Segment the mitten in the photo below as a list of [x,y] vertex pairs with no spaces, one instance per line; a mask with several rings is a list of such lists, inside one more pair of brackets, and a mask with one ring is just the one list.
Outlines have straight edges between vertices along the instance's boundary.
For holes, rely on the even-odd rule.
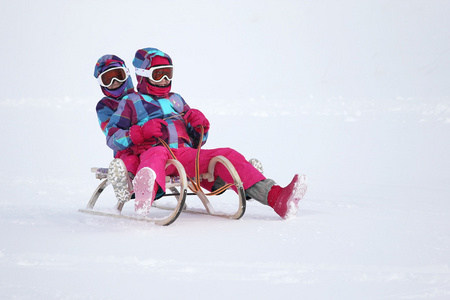
[[142,129],[143,135],[146,140],[149,140],[154,137],[159,137],[163,136],[162,129],[163,125],[167,126],[168,124],[167,122],[161,119],[151,119],[145,123],[142,127]]
[[129,130],[130,137],[133,143],[133,144],[138,145],[142,144],[145,141],[141,127],[138,125],[133,125]]
[[201,132],[200,126],[204,126],[204,134],[208,131],[210,126],[209,122],[202,112],[196,109],[189,109],[185,115],[184,116],[186,123],[190,123],[191,125],[197,132]]

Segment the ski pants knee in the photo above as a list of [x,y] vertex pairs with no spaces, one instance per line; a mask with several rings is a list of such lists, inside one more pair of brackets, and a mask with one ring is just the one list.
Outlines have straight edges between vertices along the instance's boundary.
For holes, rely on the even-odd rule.
[[[266,179],[261,173],[248,162],[242,154],[230,148],[219,148],[215,149],[201,149],[199,160],[199,173],[207,173],[210,160],[214,157],[220,155],[226,157],[235,168],[243,184],[245,191],[256,183]],[[172,158],[168,149],[162,146],[157,146],[149,149],[140,155],[140,163],[138,171],[144,167],[148,167],[154,170],[156,174],[156,181],[161,188],[165,191],[165,175],[177,175],[175,167],[169,166],[166,171],[165,167],[167,160]],[[197,149],[189,148],[185,148],[171,149],[177,160],[182,164],[185,169],[186,173],[189,177],[195,177],[195,170]],[[219,177],[227,183],[235,183],[227,169],[221,163],[216,164],[214,175]],[[212,184],[205,182],[203,186],[209,190]]]

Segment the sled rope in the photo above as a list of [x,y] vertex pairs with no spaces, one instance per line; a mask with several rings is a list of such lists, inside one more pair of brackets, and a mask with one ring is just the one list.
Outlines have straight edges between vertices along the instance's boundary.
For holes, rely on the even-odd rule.
[[[197,145],[197,150],[195,164],[195,181],[190,177],[186,174],[192,185],[192,187],[188,185],[189,189],[191,189],[192,192],[196,193],[200,191],[204,192],[203,191],[200,185],[200,167],[199,163],[200,157],[200,153],[201,145],[203,140],[204,132],[204,127],[200,125],[201,133],[198,146]],[[212,192],[206,194],[204,194],[208,196],[213,195],[217,195],[221,193],[230,187],[234,185],[235,184],[229,183],[225,185]],[[178,160],[169,146],[165,141],[158,137],[158,139],[162,145],[167,148],[169,152],[174,160]]]

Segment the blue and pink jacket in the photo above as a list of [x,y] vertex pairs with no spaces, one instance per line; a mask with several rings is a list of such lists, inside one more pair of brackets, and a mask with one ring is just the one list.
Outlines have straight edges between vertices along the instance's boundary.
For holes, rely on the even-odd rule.
[[[164,192],[165,188],[165,176],[177,172],[173,169],[166,168],[166,161],[171,157],[168,150],[156,139],[147,140],[143,144],[135,145],[131,138],[130,128],[134,125],[142,126],[150,119],[163,119],[169,124],[163,127],[161,139],[167,143],[190,177],[195,176],[197,149],[199,143],[203,144],[207,141],[208,131],[200,141],[201,134],[196,131],[190,124],[185,122],[183,115],[189,111],[190,107],[180,95],[170,92],[170,85],[162,87],[153,85],[146,77],[137,76],[137,90],[141,93],[133,93],[124,97],[120,103],[116,112],[112,115],[106,128],[108,146],[117,152],[126,149],[132,149],[134,155],[139,155],[140,162],[138,171],[144,167],[148,167],[155,171],[157,184],[155,190],[159,186]],[[226,157],[234,166],[240,177],[245,189],[266,178],[248,162],[243,155],[230,148],[220,148],[218,149],[202,149],[198,163],[200,172],[205,173],[212,158],[219,155]],[[172,61],[168,55],[154,48],[145,48],[137,51],[133,63],[136,68],[149,69],[153,66],[172,64]],[[214,174],[227,182],[233,183],[230,173],[224,166],[218,165]],[[213,182],[203,181],[202,186],[211,191]]]
[[[107,127],[107,144],[113,150],[118,151],[130,148],[134,149],[135,154],[139,154],[151,147],[161,145],[159,141],[148,141],[140,145],[134,145],[131,139],[129,130],[132,125],[144,125],[148,120],[156,118],[165,120],[168,124],[163,130],[163,135],[161,138],[172,148],[177,148],[186,147],[195,148],[199,145],[200,135],[190,124],[186,124],[183,115],[191,108],[178,93],[170,93],[165,96],[161,97],[133,93],[124,97],[119,106],[116,112],[112,115]],[[202,145],[206,142],[208,134],[206,133],[203,138]]]
[[[115,90],[110,90],[104,87],[100,86],[103,94],[106,95],[97,103],[96,110],[99,124],[103,132],[107,137],[107,125],[111,117],[117,109],[120,101],[123,97],[130,93],[135,93],[133,83],[130,76],[121,87]],[[97,78],[101,73],[110,68],[117,67],[126,67],[125,62],[117,56],[113,55],[103,55],[97,62],[94,69],[94,77]]]
[[[105,96],[97,103],[96,110],[99,124],[102,131],[106,136],[108,135],[107,126],[111,117],[116,111],[122,98],[128,94],[135,92],[131,77],[129,77],[118,89],[110,90],[104,87],[101,87],[102,92]],[[113,55],[103,55],[97,62],[94,69],[94,77],[98,78],[101,73],[110,68],[117,67],[126,67],[124,61],[118,57]],[[114,158],[121,158],[124,162],[128,171],[136,174],[139,163],[139,158],[133,154],[131,148],[123,151],[114,151]]]
[[[107,138],[107,145],[115,151],[119,151],[130,148],[134,151],[135,154],[140,154],[150,147],[162,145],[159,141],[147,141],[140,145],[134,145],[131,139],[129,129],[134,125],[144,125],[148,120],[157,118],[165,120],[169,125],[163,128],[163,135],[161,138],[172,148],[178,148],[187,147],[196,148],[200,141],[200,134],[192,128],[191,124],[186,124],[183,116],[190,108],[183,98],[178,94],[170,92],[171,86],[163,87],[154,86],[150,84],[147,78],[141,76],[137,76],[138,85],[137,90],[141,93],[133,93],[124,97],[116,111],[112,116],[106,128]],[[133,64],[136,68],[148,69],[152,66],[161,64],[172,64],[172,60],[166,53],[154,48],[145,48],[137,51]],[[201,142],[202,145],[206,142],[208,134],[206,132]]]

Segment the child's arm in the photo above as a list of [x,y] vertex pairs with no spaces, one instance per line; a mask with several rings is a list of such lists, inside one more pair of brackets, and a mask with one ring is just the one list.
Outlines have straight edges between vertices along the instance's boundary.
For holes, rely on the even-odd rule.
[[99,124],[102,131],[105,135],[106,137],[107,133],[107,132],[106,128],[108,124],[111,117],[114,113],[117,108],[118,103],[113,103],[113,100],[109,99],[105,97],[99,101],[96,107],[96,110]]
[[209,122],[202,112],[196,109],[191,108],[185,112],[184,117],[186,123],[187,131],[191,139],[192,145],[195,148],[197,148],[200,142],[201,134],[202,132],[201,127],[203,127],[203,137],[201,143],[201,147],[205,144],[207,140],[210,126]]
[[134,145],[131,138],[130,133],[130,129],[132,125],[132,120],[137,118],[136,117],[133,101],[125,96],[121,101],[117,110],[111,117],[108,124],[106,128],[106,140],[109,147],[115,151],[125,150],[131,146]]

